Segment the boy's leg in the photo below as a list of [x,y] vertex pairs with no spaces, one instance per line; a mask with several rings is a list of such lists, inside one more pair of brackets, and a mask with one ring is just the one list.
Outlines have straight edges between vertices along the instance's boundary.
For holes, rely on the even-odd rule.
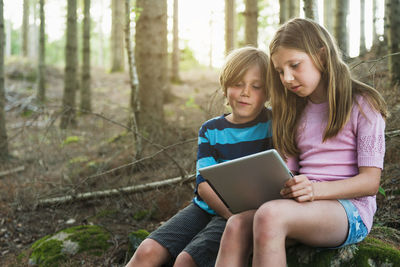
[[252,240],[253,238],[252,233],[253,217],[254,219],[255,210],[251,210],[234,215],[228,219],[227,225],[223,234],[217,259],[216,266],[247,266],[248,261],[252,248]]
[[[186,254],[190,255],[190,257],[196,265],[194,266],[206,267],[210,266],[214,267],[220,244],[221,237],[226,225],[226,220],[220,216],[214,216],[204,229],[196,235],[190,243],[186,246],[184,250],[178,258],[187,259]],[[181,259],[177,259],[177,262]],[[179,266],[185,266],[184,264]],[[188,264],[190,263],[188,260]]]
[[[153,258],[159,258],[163,261],[160,263],[168,263],[168,260],[174,261],[178,255],[194,237],[197,234],[205,227],[206,227],[212,216],[207,213],[192,203],[180,211],[157,229],[149,235],[147,239],[139,246],[132,258],[135,263],[139,263],[139,265],[128,265],[131,266],[149,266],[147,262],[153,262]],[[168,257],[165,257],[165,250],[168,254]],[[152,257],[145,257],[150,254]],[[142,257],[138,257],[141,255],[145,255]]]
[[168,262],[171,257],[167,249],[154,240],[146,238],[140,245],[133,256],[125,267],[141,266],[139,267],[161,266],[163,263]]
[[254,241],[253,266],[286,266],[286,259],[285,242],[286,238],[290,238],[312,246],[321,247],[334,247],[343,243],[347,237],[348,229],[348,222],[345,210],[341,204],[336,200],[323,200],[311,202],[299,203],[293,200],[275,200],[263,204],[257,211],[254,217],[253,227]]

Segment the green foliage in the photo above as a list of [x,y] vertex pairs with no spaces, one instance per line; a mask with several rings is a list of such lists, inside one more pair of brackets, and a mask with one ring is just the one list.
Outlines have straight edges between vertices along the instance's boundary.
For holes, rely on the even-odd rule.
[[384,189],[380,186],[379,187],[379,191],[378,192],[385,197],[386,197],[386,193]]
[[180,70],[186,71],[184,70],[189,70],[195,67],[200,67],[200,65],[198,61],[196,59],[193,52],[188,46],[187,43],[184,48],[180,50]]
[[68,136],[63,142],[61,145],[63,148],[66,145],[68,145],[72,143],[76,143],[82,140],[81,139],[81,138],[77,136]]
[[74,158],[73,158],[68,161],[69,164],[73,164],[82,163],[88,161],[88,157],[84,156],[79,156]]
[[139,221],[140,221],[146,218],[150,213],[150,211],[146,210],[142,210],[135,212],[133,216],[134,220]]
[[189,108],[199,108],[199,106],[195,103],[194,96],[190,96],[188,100],[186,101],[185,106]]
[[53,266],[57,266],[58,262],[66,260],[68,258],[62,253],[61,253],[63,241],[53,239],[49,240],[50,236],[46,236],[46,237],[39,240],[35,242],[32,246],[33,251],[30,257],[30,261],[42,267]]

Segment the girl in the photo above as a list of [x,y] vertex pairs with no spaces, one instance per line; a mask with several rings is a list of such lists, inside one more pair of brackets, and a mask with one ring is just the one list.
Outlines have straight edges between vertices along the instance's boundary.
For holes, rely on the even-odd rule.
[[223,235],[217,260],[217,266],[246,266],[253,244],[253,266],[286,266],[285,244],[287,240],[295,240],[311,246],[334,248],[359,242],[365,238],[371,228],[376,206],[375,196],[378,191],[385,149],[384,137],[385,119],[387,114],[385,102],[376,90],[352,78],[348,68],[341,58],[335,43],[329,33],[322,27],[311,20],[296,18],[279,27],[270,45],[270,63],[267,80],[270,84],[273,119],[273,139],[275,147],[286,157],[289,168],[296,174],[281,191],[282,199],[271,201],[264,204],[256,211],[249,211],[233,216],[229,219]]

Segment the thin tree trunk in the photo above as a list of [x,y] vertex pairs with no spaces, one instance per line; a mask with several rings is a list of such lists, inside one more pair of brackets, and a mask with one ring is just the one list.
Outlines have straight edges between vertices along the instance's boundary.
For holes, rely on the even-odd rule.
[[305,17],[313,20],[318,22],[319,19],[318,14],[318,5],[317,0],[303,0],[304,5],[303,9],[305,14]]
[[164,94],[168,87],[168,74],[167,61],[168,57],[167,44],[167,0],[136,0],[137,10],[141,10],[136,23],[136,34],[135,57],[137,66],[139,85],[140,111],[138,115],[138,124],[141,131],[145,131],[151,135],[160,133],[160,130],[164,122],[164,113],[163,109],[164,99]]
[[45,101],[45,48],[45,19],[44,4],[44,0],[40,0],[40,26],[39,47],[38,74],[38,85],[37,98],[40,103],[46,102]]
[[21,44],[22,50],[22,55],[25,57],[29,56],[28,55],[28,39],[29,21],[29,0],[23,0],[23,13],[22,32],[22,46]]
[[234,20],[235,14],[235,0],[225,0],[225,53],[227,54],[232,50],[234,49],[235,45],[235,37],[234,39],[235,33],[235,18]]
[[119,72],[124,70],[124,35],[123,37],[124,31],[124,4],[123,0],[112,0],[112,20],[111,43],[111,55],[112,61],[111,72]]
[[244,15],[245,15],[245,43],[246,45],[250,45],[256,47],[258,47],[258,0],[246,0],[245,3],[246,7]]
[[137,117],[140,109],[139,94],[139,84],[133,52],[132,45],[131,37],[131,33],[130,4],[130,0],[125,0],[125,45],[128,57],[129,69],[130,82],[131,92],[130,104],[129,125],[133,128],[133,132],[135,144],[136,152],[135,158],[140,159],[142,152],[142,139],[139,133],[139,127],[137,121]]
[[83,50],[82,57],[83,55],[82,69],[81,86],[80,90],[81,96],[81,100],[80,107],[83,112],[89,111],[89,113],[92,109],[91,104],[91,64],[90,59],[91,55],[90,42],[90,31],[91,27],[90,18],[90,12],[91,0],[84,0],[84,8],[83,31]]
[[4,21],[3,6],[4,8],[3,0],[0,0],[0,159],[4,160],[9,157],[8,149],[8,145],[6,128],[5,107],[5,98],[4,77],[4,44],[5,40],[4,27]]
[[348,0],[336,0],[335,21],[334,35],[337,41],[339,47],[345,57],[348,57],[348,39],[347,32],[348,34],[347,23],[347,19],[348,9],[349,5]]
[[334,33],[335,18],[334,13],[335,15],[335,1],[324,1],[324,25],[328,31],[332,34]]
[[288,13],[288,19],[292,18],[297,17],[300,15],[300,1],[298,0],[288,0],[289,2],[287,6],[288,10],[287,15]]
[[373,18],[372,27],[372,44],[374,45],[378,43],[379,43],[379,38],[376,28],[377,30],[377,0],[372,0],[373,5],[372,14]]
[[280,11],[279,12],[279,20],[280,26],[288,20],[288,12],[287,1],[289,0],[279,0]]
[[366,53],[365,27],[365,0],[360,0],[360,44],[359,51],[360,55],[362,55]]
[[77,17],[77,0],[68,0],[67,23],[65,62],[64,88],[63,97],[63,107],[64,109],[61,118],[60,128],[64,129],[71,125],[75,125],[75,103],[77,84]]
[[391,0],[385,0],[384,19],[384,41],[387,46],[388,44],[389,34],[389,30],[391,26],[390,23],[391,23],[389,18],[390,16],[391,4]]
[[172,70],[171,76],[171,80],[174,82],[180,82],[179,69],[180,54],[179,45],[179,33],[178,26],[179,14],[178,1],[180,0],[173,0],[173,30],[173,45],[171,65],[171,72]]
[[[388,49],[390,54],[396,53],[400,52],[400,0],[390,0],[390,9],[388,18],[390,27],[388,30]],[[389,56],[389,70],[392,84],[400,84],[400,55],[394,56]]]

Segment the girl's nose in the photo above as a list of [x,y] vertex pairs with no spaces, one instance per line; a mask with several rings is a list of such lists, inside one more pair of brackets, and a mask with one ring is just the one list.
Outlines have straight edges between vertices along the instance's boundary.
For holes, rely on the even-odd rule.
[[284,74],[284,81],[287,83],[291,83],[294,79],[294,78],[291,72],[289,71],[285,71]]

